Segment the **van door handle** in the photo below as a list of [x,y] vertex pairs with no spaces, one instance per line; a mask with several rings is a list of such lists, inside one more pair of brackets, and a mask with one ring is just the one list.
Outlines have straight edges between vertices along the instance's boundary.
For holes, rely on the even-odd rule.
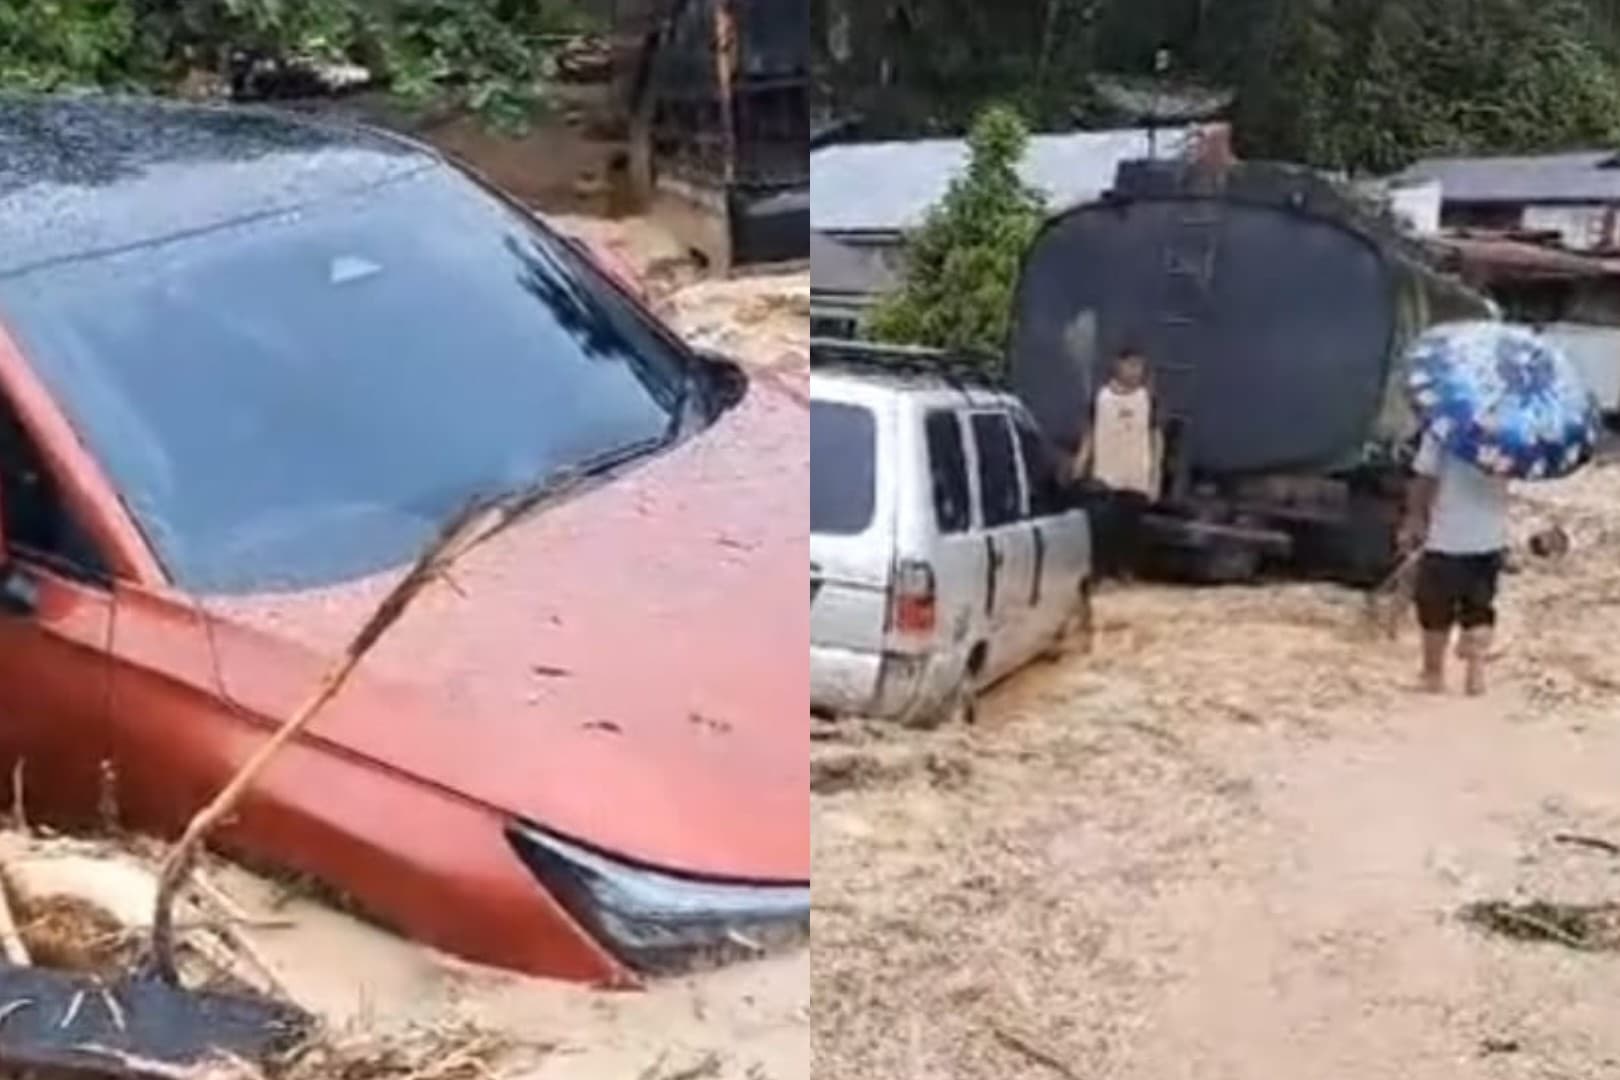
[[1041,528],[1037,525],[1032,528],[1034,547],[1034,564],[1030,603],[1032,607],[1038,606],[1040,602],[1046,557],[1046,544],[1044,534]]
[[987,568],[986,615],[993,615],[994,611],[1000,568],[1004,560],[997,546],[993,537],[986,535],[985,541],[987,552]]

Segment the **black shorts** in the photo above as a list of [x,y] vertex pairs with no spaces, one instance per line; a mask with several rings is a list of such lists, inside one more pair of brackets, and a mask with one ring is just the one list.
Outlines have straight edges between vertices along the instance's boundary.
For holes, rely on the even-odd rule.
[[1141,519],[1150,505],[1148,497],[1136,491],[1112,489],[1107,492],[1107,499],[1097,508],[1101,511],[1093,520],[1094,567],[1099,577],[1115,577],[1135,567],[1141,541]]
[[1429,552],[1421,557],[1414,592],[1419,623],[1426,632],[1445,632],[1457,626],[1467,629],[1491,627],[1496,622],[1495,605],[1497,585],[1503,562],[1502,553],[1460,555]]

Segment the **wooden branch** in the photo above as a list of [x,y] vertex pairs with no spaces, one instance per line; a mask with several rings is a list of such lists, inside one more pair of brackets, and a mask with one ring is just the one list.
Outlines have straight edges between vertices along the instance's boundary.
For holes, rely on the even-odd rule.
[[1578,834],[1560,833],[1553,837],[1555,842],[1568,845],[1582,847],[1612,855],[1620,856],[1620,844],[1603,838]]
[[0,953],[8,964],[26,967],[32,964],[31,957],[16,922],[6,887],[0,881]]
[[474,500],[449,520],[418,557],[410,569],[385,596],[342,653],[327,670],[309,696],[194,817],[166,857],[160,871],[146,970],[173,985],[179,984],[174,954],[174,907],[209,834],[233,813],[242,799],[278,753],[303,732],[322,709],[341,691],[359,664],[427,586],[442,578],[453,563],[541,504],[557,500],[583,485],[584,477],[574,471],[565,471],[504,501]]
[[1017,1052],[1029,1060],[1047,1069],[1068,1080],[1083,1080],[1079,1073],[1053,1054],[1035,1045],[1026,1038],[999,1026],[994,1026],[991,1031],[997,1040],[1007,1047]]
[[412,567],[385,597],[339,657],[323,675],[313,691],[276,732],[263,743],[207,805],[196,814],[161,865],[148,960],[150,971],[172,984],[179,982],[174,954],[174,905],[208,835],[235,810],[241,799],[274,757],[303,731],[326,704],[339,693],[360,662],[426,586],[437,577],[446,563],[466,549],[471,528],[484,517],[486,506],[474,502],[449,521]]

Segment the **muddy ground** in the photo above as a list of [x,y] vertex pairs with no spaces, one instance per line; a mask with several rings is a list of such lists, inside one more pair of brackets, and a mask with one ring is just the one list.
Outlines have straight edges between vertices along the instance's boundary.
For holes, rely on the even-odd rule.
[[1415,630],[1387,641],[1359,597],[1330,587],[1277,585],[1204,591],[1144,585],[1101,595],[1095,652],[1031,670],[989,696],[976,727],[921,734],[847,722],[818,730],[814,750],[814,1049],[817,1078],[920,1080],[1251,1080],[1256,1077],[1549,1080],[1620,1077],[1620,954],[1492,935],[1458,917],[1463,906],[1481,900],[1620,901],[1620,849],[1590,842],[1620,839],[1620,469],[1612,466],[1529,493],[1516,509],[1519,532],[1556,520],[1572,531],[1576,548],[1562,564],[1530,563],[1505,580],[1505,617],[1493,690],[1484,701],[1414,693]]

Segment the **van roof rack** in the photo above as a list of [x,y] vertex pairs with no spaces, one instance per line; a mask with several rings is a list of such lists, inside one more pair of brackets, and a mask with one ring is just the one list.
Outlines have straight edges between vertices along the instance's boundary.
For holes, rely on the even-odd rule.
[[992,354],[969,349],[946,349],[922,346],[861,341],[849,339],[813,337],[810,342],[811,369],[834,370],[939,379],[956,388],[1005,389],[1005,382],[989,365],[1000,366],[1000,359]]

